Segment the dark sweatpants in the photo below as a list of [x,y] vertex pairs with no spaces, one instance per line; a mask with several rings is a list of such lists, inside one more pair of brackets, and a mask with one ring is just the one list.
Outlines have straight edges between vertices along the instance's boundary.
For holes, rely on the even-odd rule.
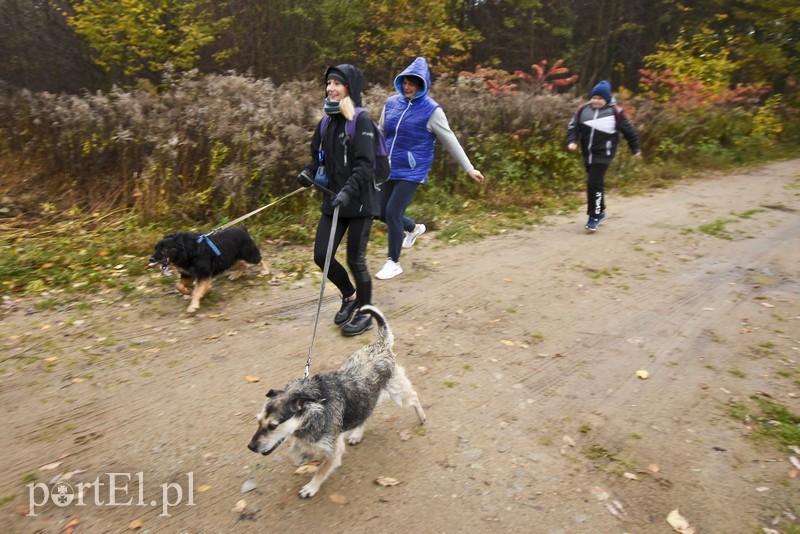
[[609,166],[609,163],[594,163],[586,165],[587,175],[587,215],[597,217],[605,211],[604,182],[604,176]]
[[[328,274],[328,278],[339,290],[343,297],[348,298],[356,291],[359,306],[371,303],[372,282],[367,267],[366,252],[371,230],[372,217],[358,217],[356,218],[339,218],[336,227],[333,250]],[[320,217],[314,244],[314,262],[323,270],[333,220],[333,216],[322,213]],[[355,279],[354,287],[345,268],[336,258],[336,252],[347,230],[348,234],[346,252],[347,263]]]

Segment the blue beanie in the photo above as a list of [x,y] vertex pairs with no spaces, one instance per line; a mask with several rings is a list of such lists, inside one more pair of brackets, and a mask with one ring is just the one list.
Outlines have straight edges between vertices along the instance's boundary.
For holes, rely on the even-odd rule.
[[605,80],[601,80],[592,90],[590,96],[594,96],[597,95],[603,98],[607,103],[611,101],[611,86],[609,82]]

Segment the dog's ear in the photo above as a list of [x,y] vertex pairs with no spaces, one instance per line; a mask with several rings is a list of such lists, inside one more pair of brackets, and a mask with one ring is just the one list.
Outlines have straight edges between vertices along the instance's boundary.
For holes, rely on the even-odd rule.
[[281,395],[283,392],[283,390],[277,390],[271,389],[266,393],[266,397],[270,398]]
[[304,394],[306,395],[298,395],[293,398],[291,402],[291,409],[295,412],[302,410],[305,406],[305,404],[310,402],[321,403],[325,401],[325,399],[320,399],[316,397],[310,395]]

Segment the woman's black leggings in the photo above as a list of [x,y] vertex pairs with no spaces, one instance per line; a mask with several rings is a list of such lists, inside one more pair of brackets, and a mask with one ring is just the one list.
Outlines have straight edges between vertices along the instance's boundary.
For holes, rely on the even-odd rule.
[[[359,217],[357,218],[339,218],[336,227],[331,261],[329,267],[328,278],[339,290],[343,297],[350,297],[355,291],[359,306],[371,303],[372,284],[366,261],[366,252],[371,230],[372,217]],[[333,219],[331,215],[322,214],[319,221],[314,246],[314,262],[323,270]],[[355,288],[345,268],[336,258],[336,253],[346,231],[348,235],[346,250],[347,263],[355,280]]]

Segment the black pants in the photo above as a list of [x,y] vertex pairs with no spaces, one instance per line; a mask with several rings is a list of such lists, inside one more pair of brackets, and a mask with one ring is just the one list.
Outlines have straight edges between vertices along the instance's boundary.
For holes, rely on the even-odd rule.
[[594,163],[586,165],[587,175],[587,215],[592,216],[598,216],[605,212],[604,181],[604,177],[609,165],[608,163]]
[[[372,217],[359,217],[357,218],[339,218],[336,227],[331,261],[329,267],[328,278],[339,290],[344,297],[350,297],[355,291],[359,306],[371,303],[372,281],[367,268],[366,251],[371,231]],[[314,246],[314,262],[323,270],[333,219],[331,215],[322,214],[319,221]],[[348,233],[346,252],[347,263],[355,280],[355,288],[345,268],[336,258],[336,252],[346,232]]]

